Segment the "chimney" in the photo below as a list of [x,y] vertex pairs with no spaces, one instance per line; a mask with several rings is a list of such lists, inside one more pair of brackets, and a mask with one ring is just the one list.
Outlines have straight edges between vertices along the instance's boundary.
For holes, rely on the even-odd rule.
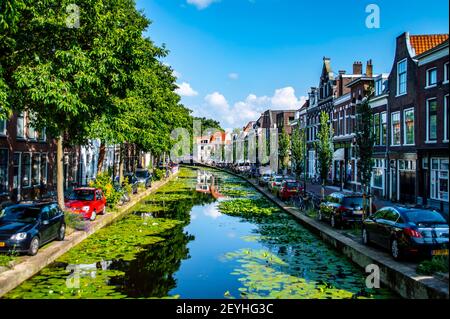
[[362,73],[362,63],[359,61],[355,61],[353,64],[353,74],[357,75],[361,75]]
[[373,67],[372,60],[368,60],[367,62],[366,71],[366,76],[368,77],[372,77],[373,75]]
[[339,75],[345,75],[346,73],[346,71],[344,70],[339,70]]

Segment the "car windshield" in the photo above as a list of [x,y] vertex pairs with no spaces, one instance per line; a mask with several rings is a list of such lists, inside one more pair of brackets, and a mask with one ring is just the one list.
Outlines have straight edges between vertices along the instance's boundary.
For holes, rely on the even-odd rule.
[[362,207],[363,203],[363,198],[361,197],[344,197],[343,200],[342,205],[348,207]]
[[69,196],[69,200],[73,200],[90,201],[94,200],[94,191],[90,190],[74,190]]
[[298,186],[296,182],[287,182],[286,184],[287,188],[296,188]]
[[4,209],[0,211],[0,221],[10,222],[33,223],[38,219],[40,212],[40,208],[24,207],[9,207]]
[[420,210],[413,210],[409,211],[406,211],[404,214],[407,220],[414,223],[419,224],[447,224],[447,223],[443,216],[439,213],[434,211]]
[[137,177],[140,178],[146,178],[148,175],[147,176],[148,172],[144,171],[137,171],[136,174]]

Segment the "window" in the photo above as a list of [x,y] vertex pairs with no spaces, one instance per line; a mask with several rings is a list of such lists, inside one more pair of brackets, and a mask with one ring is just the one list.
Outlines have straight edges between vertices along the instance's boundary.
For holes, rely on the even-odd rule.
[[21,173],[20,169],[21,165],[21,153],[17,152],[15,154],[14,152],[13,163],[13,175],[14,173],[13,182],[13,189],[18,189],[20,184],[20,179],[21,179],[20,175]]
[[449,81],[449,62],[448,62],[444,64],[444,79],[443,83],[448,83]]
[[47,154],[42,154],[41,157],[41,178],[43,183],[47,184]]
[[377,145],[381,144],[380,143],[380,113],[376,113],[373,117],[373,130],[375,142],[374,144]]
[[20,113],[17,117],[17,137],[20,138],[24,138],[25,134],[25,126],[23,113]]
[[414,109],[410,109],[404,110],[404,119],[403,117],[404,123],[404,144],[407,145],[413,145],[414,143]]
[[401,132],[400,115],[399,111],[391,114],[391,134],[392,138],[391,141],[391,145],[395,145],[394,146],[402,144],[401,143],[400,136]]
[[407,93],[407,60],[405,59],[397,63],[397,95],[402,95]]
[[0,135],[6,135],[6,120],[0,120]]
[[382,112],[381,115],[381,138],[380,145],[386,145],[387,137],[387,114],[386,112]]
[[448,158],[431,158],[431,191],[430,195],[432,199],[448,201],[448,194],[449,190],[448,179],[448,170],[449,162]]
[[40,154],[33,154],[32,157],[32,185],[39,185],[40,181]]
[[31,154],[29,153],[23,153],[22,156],[22,169],[21,173],[22,179],[22,187],[27,187],[31,186]]
[[375,93],[377,96],[382,94],[384,90],[384,79],[380,78],[382,79],[378,79],[375,84]]
[[0,194],[9,192],[8,191],[8,150],[6,149],[0,149]]
[[449,128],[448,124],[449,118],[448,106],[449,102],[449,95],[446,95],[444,98],[444,132],[443,136],[444,136],[443,140],[444,142],[448,142],[449,138],[448,133]]
[[46,141],[46,130],[45,127],[42,131],[38,132],[38,137],[39,141]]
[[437,139],[437,101],[434,97],[434,99],[431,99],[427,100],[427,132],[426,136],[427,142],[435,142]]
[[382,189],[384,186],[384,179],[383,181],[384,173],[384,160],[380,159],[375,159],[374,161],[374,165],[372,173],[372,187]]
[[431,68],[433,69],[428,69],[426,72],[426,87],[432,87],[436,85],[437,83],[437,69],[435,68]]

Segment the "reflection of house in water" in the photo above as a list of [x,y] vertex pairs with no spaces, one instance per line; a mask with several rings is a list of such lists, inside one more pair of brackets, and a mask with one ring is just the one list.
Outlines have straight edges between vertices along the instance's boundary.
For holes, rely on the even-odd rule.
[[112,261],[101,261],[96,263],[90,264],[69,264],[66,268],[66,270],[70,270],[73,275],[82,277],[89,276],[93,278],[97,277],[96,276],[97,270],[101,269],[102,270],[107,270],[110,266],[112,263]]
[[202,193],[210,194],[216,199],[224,197],[220,192],[221,187],[220,186],[219,181],[212,173],[205,171],[198,170],[197,180],[196,191]]

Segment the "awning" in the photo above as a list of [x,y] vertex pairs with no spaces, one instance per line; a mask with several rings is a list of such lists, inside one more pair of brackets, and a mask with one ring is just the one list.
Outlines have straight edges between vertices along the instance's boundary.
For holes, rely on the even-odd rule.
[[340,148],[336,150],[333,155],[333,161],[341,161],[345,160],[345,150],[344,148]]

